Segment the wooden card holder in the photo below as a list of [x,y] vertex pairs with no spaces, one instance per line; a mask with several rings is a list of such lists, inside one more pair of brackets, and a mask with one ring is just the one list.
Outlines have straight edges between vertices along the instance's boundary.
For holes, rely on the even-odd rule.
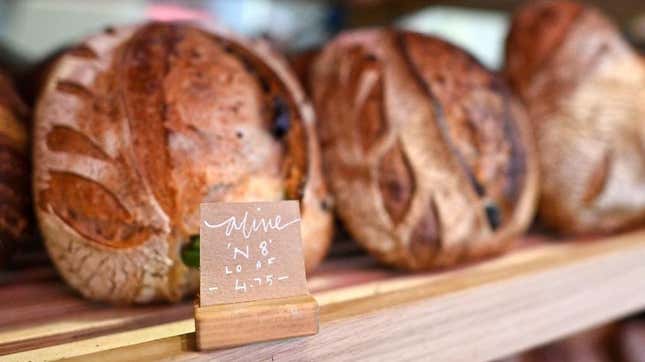
[[316,334],[318,331],[319,307],[315,299],[310,295],[281,298],[200,307],[196,302],[195,307],[195,321],[197,346],[199,350],[206,350],[237,346],[249,343]]
[[197,347],[201,350],[224,348],[256,342],[316,334],[318,330],[319,307],[316,301],[308,292],[301,241],[299,205],[297,201],[280,201],[275,202],[227,203],[202,203],[201,208],[200,240],[200,293],[194,308]]

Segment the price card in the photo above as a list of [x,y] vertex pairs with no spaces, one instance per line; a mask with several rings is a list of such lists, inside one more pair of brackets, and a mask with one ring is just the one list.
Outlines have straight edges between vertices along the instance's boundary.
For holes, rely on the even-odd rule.
[[308,294],[306,282],[300,230],[301,226],[298,201],[281,201],[275,202],[230,203],[201,203],[200,250],[200,303],[202,307],[212,305],[297,296]]

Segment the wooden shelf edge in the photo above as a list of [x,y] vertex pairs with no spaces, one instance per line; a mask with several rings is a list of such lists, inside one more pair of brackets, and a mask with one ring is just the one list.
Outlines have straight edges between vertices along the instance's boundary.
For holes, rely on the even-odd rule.
[[194,323],[192,319],[3,356],[9,360],[47,360],[80,356],[85,360],[133,360],[149,359],[198,360],[203,359],[232,360],[247,358],[262,360],[277,357],[299,360],[333,360],[349,353],[356,359],[419,359],[449,361],[474,361],[500,358],[629,314],[645,307],[645,230],[596,241],[573,243],[548,243],[517,251],[499,258],[460,269],[429,275],[408,276],[315,294],[320,306],[321,330],[314,336],[262,343],[206,353],[194,352]]

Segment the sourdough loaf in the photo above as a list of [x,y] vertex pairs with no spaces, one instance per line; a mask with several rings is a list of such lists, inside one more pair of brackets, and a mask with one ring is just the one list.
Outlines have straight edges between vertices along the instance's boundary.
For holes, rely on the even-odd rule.
[[596,9],[569,1],[538,1],[528,3],[516,12],[507,42],[505,74],[525,104],[535,131],[541,176],[539,213],[542,220],[551,227],[565,233],[589,233],[608,232],[645,224],[645,65],[611,22]]
[[199,203],[212,201],[268,201],[286,199],[301,199],[302,227],[306,265],[309,270],[320,262],[330,242],[332,221],[320,168],[319,151],[315,134],[313,113],[294,77],[287,68],[283,59],[262,43],[252,43],[220,30],[192,24],[152,23],[145,25],[110,29],[65,52],[54,65],[37,104],[34,149],[35,168],[34,187],[38,220],[50,254],[65,279],[88,298],[123,303],[162,300],[175,301],[196,289],[198,272],[184,265],[180,257],[181,250],[199,230]]
[[409,269],[421,269],[444,266],[498,252],[507,247],[513,238],[526,229],[533,215],[537,183],[534,147],[524,111],[513,98],[501,80],[462,50],[439,39],[410,32],[374,29],[343,33],[327,45],[313,66],[311,77],[312,95],[319,121],[318,126],[325,168],[340,218],[357,241],[386,263]]

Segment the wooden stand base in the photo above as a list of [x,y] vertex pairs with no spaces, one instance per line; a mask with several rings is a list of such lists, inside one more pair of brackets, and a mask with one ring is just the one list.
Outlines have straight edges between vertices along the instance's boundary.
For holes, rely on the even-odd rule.
[[195,304],[195,321],[197,348],[201,350],[215,349],[236,346],[256,342],[316,334],[318,330],[319,314],[319,307],[315,299],[309,295],[302,296],[228,304],[201,307]]

